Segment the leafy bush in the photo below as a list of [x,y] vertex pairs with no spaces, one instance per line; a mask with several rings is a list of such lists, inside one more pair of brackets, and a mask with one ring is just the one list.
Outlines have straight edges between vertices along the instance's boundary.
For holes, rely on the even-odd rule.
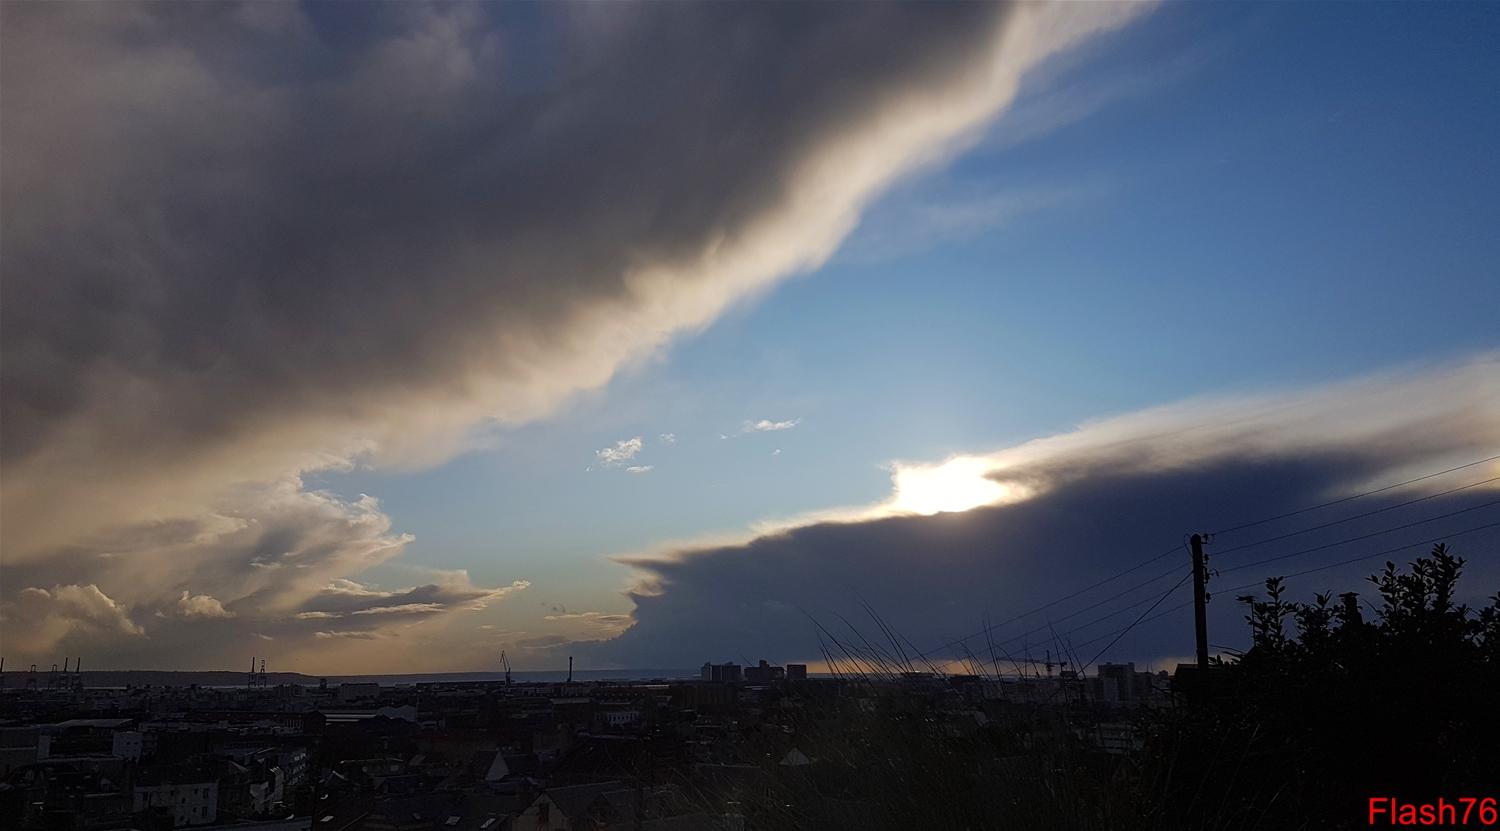
[[1200,699],[1164,718],[1146,756],[1151,810],[1166,827],[1221,828],[1357,827],[1366,825],[1368,798],[1382,796],[1428,802],[1487,792],[1500,780],[1500,708],[1494,704],[1500,687],[1500,593],[1478,612],[1454,601],[1465,561],[1440,544],[1403,574],[1392,562],[1370,579],[1382,600],[1369,621],[1352,602],[1334,605],[1330,594],[1317,594],[1309,604],[1286,600],[1281,578],[1267,579],[1265,597],[1242,597],[1253,638],[1250,650],[1215,667]]

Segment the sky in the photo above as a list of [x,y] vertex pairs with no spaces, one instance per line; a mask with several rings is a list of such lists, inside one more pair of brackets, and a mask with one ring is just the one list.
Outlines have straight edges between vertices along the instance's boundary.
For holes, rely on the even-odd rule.
[[[1360,588],[1362,576],[1446,537],[1470,560],[1466,599],[1477,604],[1498,585],[1500,463],[1500,174],[1500,10],[1490,4],[567,5],[7,5],[0,12],[0,650],[19,664],[83,655],[92,668],[222,669],[262,655],[274,669],[332,673],[495,669],[502,648],[517,667],[693,667],[707,660],[818,661],[833,635],[887,621],[917,650],[956,658],[970,634],[1166,553],[1157,565],[993,630],[1018,648],[1167,666],[1193,648],[1174,574],[1079,613],[1187,558],[1181,540],[1458,467],[1438,477],[1216,537],[1232,585],[1369,556],[1293,580],[1293,594]],[[1215,648],[1242,648],[1249,635],[1229,592],[1210,603]],[[1160,596],[1160,616],[1111,638]]]

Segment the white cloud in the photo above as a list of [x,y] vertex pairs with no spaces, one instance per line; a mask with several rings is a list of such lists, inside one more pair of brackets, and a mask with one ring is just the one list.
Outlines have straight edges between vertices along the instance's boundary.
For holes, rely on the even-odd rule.
[[113,636],[143,637],[146,630],[132,620],[128,610],[94,584],[80,585],[54,585],[50,590],[39,587],[28,587],[21,590],[13,601],[0,605],[0,620],[8,649],[36,654],[49,651],[65,638],[74,634],[97,638]]
[[611,467],[621,465],[633,459],[642,449],[644,445],[642,436],[637,436],[632,438],[617,441],[614,446],[600,449],[596,451],[596,457],[602,465]]
[[225,609],[219,600],[207,594],[192,595],[185,589],[179,598],[176,609],[179,615],[190,618],[233,618],[235,614]]
[[764,432],[775,432],[793,429],[799,425],[802,419],[800,418],[778,421],[763,419],[756,421],[745,421],[741,428],[741,433]]
[[659,439],[666,444],[672,444],[676,442],[677,438],[675,433],[663,433],[659,435]]
[[648,473],[654,469],[654,465],[637,465],[628,467],[625,469],[627,473],[638,474]]
[[321,640],[338,639],[369,640],[375,640],[384,637],[394,637],[392,635],[368,631],[357,631],[335,630],[333,631],[318,631],[314,633],[314,637]]
[[777,448],[772,451],[771,456],[777,456],[781,455],[782,451],[780,448]]
[[351,613],[357,615],[394,615],[417,614],[430,614],[443,611],[447,608],[446,604],[430,602],[428,603],[412,603],[389,606],[379,606],[356,610]]
[[600,635],[607,637],[615,636],[630,628],[634,621],[631,615],[620,613],[604,613],[596,611],[579,612],[547,615],[543,618],[548,621],[582,625],[594,630]]
[[433,615],[456,609],[476,610],[485,608],[488,603],[530,587],[529,580],[516,580],[507,586],[488,588],[473,585],[465,570],[423,570],[436,575],[438,582],[390,591],[379,590],[348,579],[341,579],[328,584],[320,594],[308,600],[308,605],[314,608],[298,613],[296,618],[306,620],[344,618],[350,616]]
[[384,592],[373,586],[366,585],[348,578],[337,578],[326,584],[322,589],[323,593],[359,597],[385,597],[390,596],[390,592]]

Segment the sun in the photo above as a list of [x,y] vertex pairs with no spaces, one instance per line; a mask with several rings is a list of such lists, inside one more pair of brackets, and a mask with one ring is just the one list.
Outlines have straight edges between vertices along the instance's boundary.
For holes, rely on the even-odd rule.
[[928,515],[946,512],[959,512],[986,505],[1013,500],[1020,496],[1015,487],[989,478],[994,468],[992,463],[980,457],[957,457],[935,465],[897,466],[893,475],[895,493],[891,505],[895,511]]

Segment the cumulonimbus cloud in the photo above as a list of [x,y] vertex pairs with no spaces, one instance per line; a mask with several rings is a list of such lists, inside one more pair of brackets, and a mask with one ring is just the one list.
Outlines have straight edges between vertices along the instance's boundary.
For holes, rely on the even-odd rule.
[[[242,638],[270,614],[295,614],[327,584],[394,557],[406,543],[372,499],[347,501],[301,488],[304,473],[359,464],[414,465],[436,462],[465,447],[476,424],[514,424],[545,415],[573,392],[601,386],[619,367],[711,322],[728,307],[828,258],[869,200],[898,177],[951,155],[1012,99],[1022,74],[1051,54],[1140,15],[1140,5],[886,4],[855,9],[830,5],[564,6],[524,16],[505,6],[401,4],[343,7],[340,22],[291,4],[141,5],[137,4],[4,4],[0,72],[4,103],[0,233],[5,251],[0,374],[0,526],[7,573],[0,614],[24,587],[93,586],[134,614],[168,608],[185,589],[209,595],[236,617],[211,621]],[[48,649],[71,632],[65,625],[23,649]]]
[[24,644],[30,641],[54,639],[74,630],[99,638],[126,637],[134,639],[144,637],[147,631],[131,619],[127,609],[94,584],[82,585],[55,585],[50,588],[27,587],[20,590],[14,603],[14,610],[6,619],[7,642]]
[[[1484,605],[1499,581],[1500,461],[1473,463],[1500,454],[1500,355],[1489,354],[1454,364],[1393,372],[1312,390],[1189,401],[1110,418],[1000,451],[892,466],[893,494],[882,503],[768,524],[757,535],[624,558],[641,570],[631,629],[588,650],[593,659],[629,666],[690,666],[717,654],[818,661],[822,644],[813,619],[852,638],[842,619],[876,633],[869,608],[908,640],[908,652],[943,646],[935,657],[962,658],[964,647],[990,661],[986,638],[953,644],[957,637],[1094,584],[1152,556],[1157,562],[1101,590],[995,630],[1002,649],[1018,655],[1032,648],[1060,653],[1081,645],[1084,661],[1108,643],[1097,636],[1127,623],[1188,572],[1184,534],[1238,526],[1460,465],[1463,469],[1325,510],[1224,534],[1209,546],[1212,591],[1376,554],[1291,581],[1301,600],[1324,590],[1369,590],[1363,579],[1387,559],[1403,563],[1425,552],[1433,539],[1446,540],[1471,561],[1462,600]],[[1145,660],[1192,653],[1190,612],[1181,611],[1116,643],[1114,657]],[[1243,615],[1229,592],[1210,604],[1214,644],[1244,644]],[[1175,568],[1166,578],[1080,616],[1077,609]],[[1246,563],[1319,549],[1251,568]]]

